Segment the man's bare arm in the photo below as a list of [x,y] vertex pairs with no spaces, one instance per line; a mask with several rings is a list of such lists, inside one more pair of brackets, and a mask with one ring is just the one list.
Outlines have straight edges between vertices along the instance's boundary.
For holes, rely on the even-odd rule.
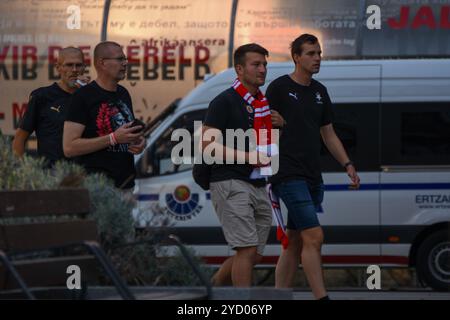
[[14,154],[20,157],[22,157],[25,151],[25,145],[31,133],[27,131],[20,128],[19,127],[16,131],[15,136],[12,143],[12,146]]
[[[204,149],[211,144],[214,150],[221,150],[222,155],[214,155],[214,158],[226,160],[227,158],[232,159],[236,163],[250,163],[256,165],[266,165],[270,162],[270,158],[261,153],[251,152],[247,152],[230,148],[216,141],[211,141],[210,137],[216,137],[222,135],[219,129],[203,125],[202,130],[202,142],[201,149],[203,153]],[[206,139],[204,138],[206,133]]]
[[[81,138],[86,126],[75,122],[67,121],[64,123],[63,144],[63,150],[66,157],[73,157],[91,153],[107,148],[111,143],[109,135],[92,138]],[[127,143],[132,143],[137,142],[142,135],[140,132],[141,126],[130,127],[132,122],[125,124],[119,128],[114,132],[115,138],[118,144]]]
[[79,123],[68,121],[64,122],[63,143],[63,149],[65,156],[69,158],[82,155],[91,153],[107,148],[110,144],[110,139],[108,135],[94,138],[81,138],[83,133],[85,129],[85,126]]
[[345,169],[352,182],[352,187],[356,189],[360,187],[360,179],[357,173],[355,168],[353,164],[347,165],[350,160],[340,140],[337,136],[331,123],[321,127],[320,132],[323,140],[326,146],[335,159],[343,166],[346,165]]
[[337,136],[331,123],[320,128],[320,132],[325,145],[330,152],[333,156],[342,166],[350,160],[340,140]]

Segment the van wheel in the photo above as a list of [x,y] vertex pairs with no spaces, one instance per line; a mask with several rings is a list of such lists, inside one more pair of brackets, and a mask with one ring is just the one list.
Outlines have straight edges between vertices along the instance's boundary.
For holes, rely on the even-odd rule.
[[440,291],[450,291],[450,230],[443,230],[430,234],[421,244],[417,253],[417,268],[418,276],[429,286],[435,290]]

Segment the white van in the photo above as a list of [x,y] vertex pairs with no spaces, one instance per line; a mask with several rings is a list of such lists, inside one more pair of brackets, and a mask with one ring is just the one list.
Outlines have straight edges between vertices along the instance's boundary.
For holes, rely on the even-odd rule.
[[[322,253],[324,266],[363,266],[371,264],[382,266],[416,266],[421,279],[436,290],[450,289],[450,60],[446,59],[414,60],[323,61],[317,79],[326,85],[334,105],[335,118],[334,126],[350,157],[355,163],[361,179],[361,189],[353,190],[348,189],[349,179],[340,166],[323,147],[321,160],[326,193],[319,218],[325,232],[325,242]],[[226,244],[217,218],[210,201],[210,195],[194,183],[190,165],[174,165],[170,159],[172,147],[177,143],[170,140],[173,129],[185,128],[193,132],[193,121],[203,119],[209,103],[215,96],[230,86],[235,78],[234,69],[229,69],[206,80],[183,99],[173,104],[166,117],[150,135],[145,153],[137,159],[138,178],[136,187],[140,208],[152,215],[168,215],[171,219],[170,231],[177,234],[210,264],[219,264],[233,253]],[[280,246],[273,231],[267,245],[262,265],[274,266],[280,253]],[[268,65],[268,76],[263,92],[272,80],[293,70],[293,63],[273,63]]]

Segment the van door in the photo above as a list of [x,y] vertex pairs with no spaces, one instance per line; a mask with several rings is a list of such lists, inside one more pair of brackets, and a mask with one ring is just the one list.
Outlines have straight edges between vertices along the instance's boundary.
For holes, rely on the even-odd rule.
[[[382,110],[382,146],[381,201],[382,253],[386,263],[398,265],[408,265],[411,246],[421,231],[433,225],[438,228],[432,232],[439,232],[440,225],[450,222],[450,102],[407,102],[405,96],[405,102],[383,103]],[[447,250],[443,246],[440,251],[436,251],[435,258],[447,255],[450,250],[447,243]],[[442,278],[450,279],[450,269],[447,261],[447,271],[441,274]],[[437,262],[436,267],[436,278],[439,278],[441,268]],[[414,81],[419,84],[423,91],[426,81]],[[402,83],[410,88],[411,84],[402,79]],[[434,258],[430,257],[429,265],[433,265]]]
[[380,88],[381,66],[377,65],[344,65],[340,66],[331,66],[322,70],[320,79],[327,87],[334,106],[334,120],[333,125],[350,158],[354,162],[362,184],[359,190],[349,189],[350,180],[345,171],[330,154],[323,144],[322,149],[321,162],[325,187],[325,194],[322,209],[319,213],[319,218],[324,230],[325,242],[323,250],[324,264],[357,265],[378,264],[380,260],[380,235],[379,231],[380,217],[380,197],[379,184],[380,180],[379,163],[379,121],[381,92]]
[[[180,113],[146,149],[144,154],[136,164],[139,175],[137,182],[139,206],[143,214],[141,225],[150,219],[165,219],[170,232],[177,234],[183,242],[193,247],[198,255],[204,256],[209,263],[221,262],[222,257],[228,256],[228,249],[218,219],[210,202],[210,193],[203,190],[193,181],[192,174],[194,143],[193,139],[194,127],[194,121],[203,121],[207,108]],[[172,150],[180,141],[171,141],[172,132],[177,129],[184,129],[188,131],[191,138],[191,154],[181,156],[192,159],[191,163],[185,163],[178,165],[174,164],[171,158]]]

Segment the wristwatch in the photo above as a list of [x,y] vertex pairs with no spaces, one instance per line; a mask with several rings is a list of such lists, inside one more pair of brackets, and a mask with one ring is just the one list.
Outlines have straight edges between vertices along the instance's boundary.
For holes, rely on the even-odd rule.
[[354,165],[353,161],[349,161],[344,164],[344,168],[346,168],[350,165]]

